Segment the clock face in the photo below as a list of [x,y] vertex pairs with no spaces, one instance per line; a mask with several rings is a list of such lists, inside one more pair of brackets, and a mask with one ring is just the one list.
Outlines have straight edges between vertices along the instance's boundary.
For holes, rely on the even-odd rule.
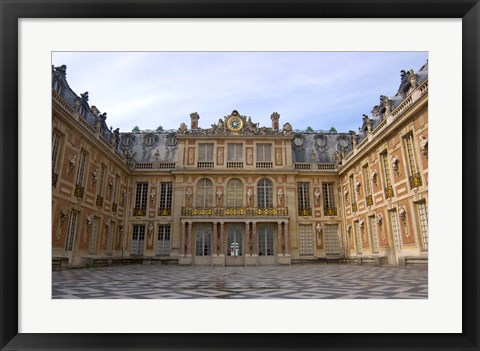
[[227,127],[232,131],[236,132],[242,129],[243,127],[243,120],[240,118],[235,116],[228,119],[227,123]]

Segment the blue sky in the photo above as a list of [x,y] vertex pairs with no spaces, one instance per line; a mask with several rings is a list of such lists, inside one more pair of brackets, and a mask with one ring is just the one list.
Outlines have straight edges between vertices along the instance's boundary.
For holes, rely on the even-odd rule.
[[199,127],[208,128],[235,109],[242,115],[249,116],[262,126],[271,126],[270,116],[274,111],[280,114],[280,126],[289,121],[295,129],[304,129],[309,125],[315,130],[327,130],[333,126],[339,131],[357,130],[362,122],[362,114],[369,114],[373,106],[378,104],[380,95],[394,96],[400,83],[400,70],[419,69],[428,59],[428,52],[53,52],[52,65],[67,65],[67,79],[71,88],[78,94],[88,91],[90,106],[95,105],[102,113],[107,111],[107,124],[128,133],[136,124],[142,129],[155,129],[160,125],[167,129],[176,129],[182,121],[190,125],[190,113],[197,112],[200,116]]

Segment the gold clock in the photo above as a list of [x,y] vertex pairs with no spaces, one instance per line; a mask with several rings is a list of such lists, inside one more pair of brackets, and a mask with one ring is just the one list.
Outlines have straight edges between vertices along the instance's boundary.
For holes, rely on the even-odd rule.
[[240,117],[234,116],[232,117],[230,117],[227,121],[227,128],[232,131],[235,132],[237,132],[243,128],[243,121]]

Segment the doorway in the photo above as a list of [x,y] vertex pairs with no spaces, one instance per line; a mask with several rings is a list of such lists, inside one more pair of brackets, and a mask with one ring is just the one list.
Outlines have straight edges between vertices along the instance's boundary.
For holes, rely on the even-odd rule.
[[226,258],[225,265],[242,266],[245,264],[244,254],[243,237],[244,229],[244,225],[237,223],[227,223]]

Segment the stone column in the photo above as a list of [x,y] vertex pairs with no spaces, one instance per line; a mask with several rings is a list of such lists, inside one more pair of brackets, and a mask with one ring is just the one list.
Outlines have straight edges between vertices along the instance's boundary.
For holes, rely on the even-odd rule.
[[187,245],[187,256],[191,256],[192,254],[192,222],[188,222],[187,225],[188,225],[187,234],[188,232]]
[[215,255],[215,257],[218,253],[217,248],[217,221],[213,222],[212,239],[212,256]]
[[283,242],[282,229],[282,222],[278,222],[277,225],[278,226],[277,233],[277,244],[278,250],[277,255],[279,255],[283,254],[282,246]]
[[186,228],[186,224],[185,222],[181,222],[181,226],[180,241],[180,250],[179,255],[181,256],[185,256],[185,238]]
[[285,244],[285,254],[289,256],[290,255],[289,246],[289,230],[288,225],[289,227],[289,222],[284,222],[284,226]]
[[220,222],[220,250],[219,254],[221,254],[225,256],[225,244],[224,227],[224,222]]
[[245,248],[245,253],[243,254],[247,254],[251,255],[252,253],[252,251],[250,249],[251,242],[250,237],[250,233],[249,228],[250,230],[250,222],[245,222],[245,237],[244,242],[246,243]]
[[258,254],[258,237],[257,233],[256,222],[252,222],[252,231],[253,249],[253,254],[259,255]]

